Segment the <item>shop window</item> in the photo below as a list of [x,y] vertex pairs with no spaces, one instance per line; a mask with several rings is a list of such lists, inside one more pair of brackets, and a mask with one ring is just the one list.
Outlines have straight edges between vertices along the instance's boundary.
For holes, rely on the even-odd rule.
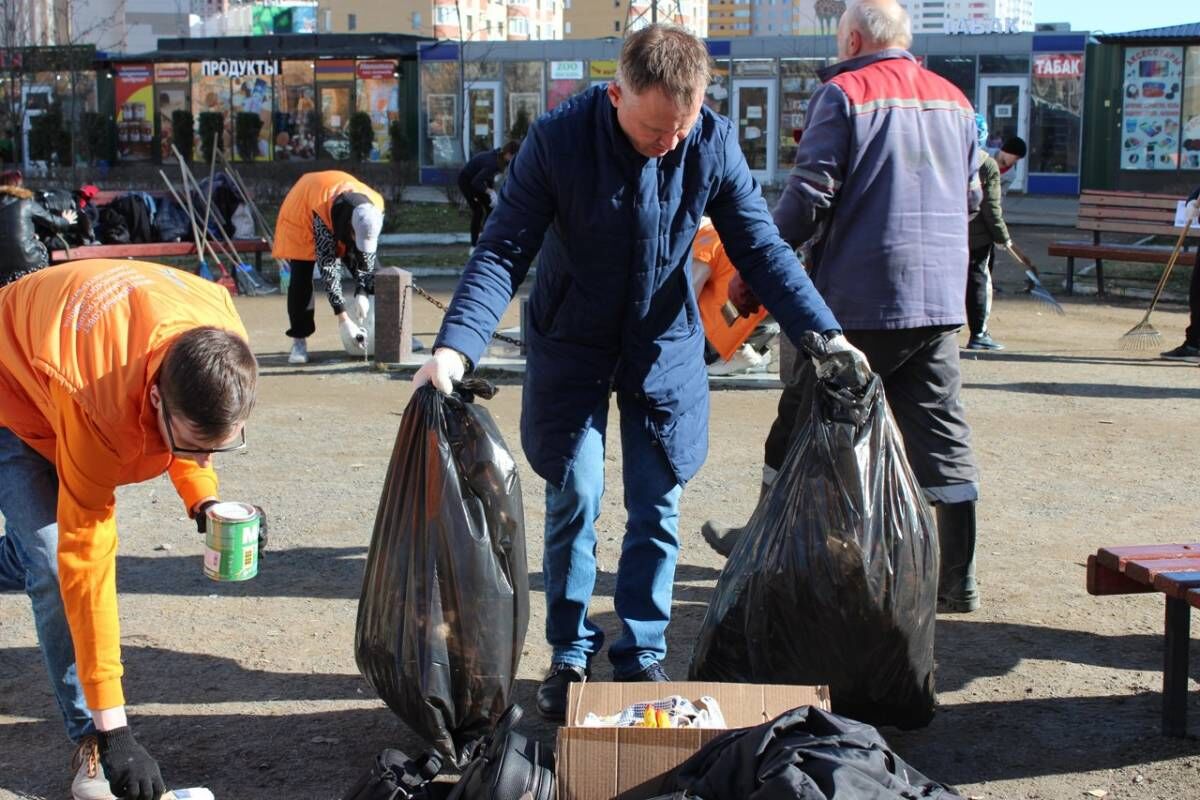
[[1025,56],[987,55],[979,55],[979,70],[981,74],[994,74],[1027,75],[1030,71],[1030,59]]
[[789,168],[795,163],[796,147],[796,136],[804,127],[810,98],[821,83],[817,73],[826,63],[824,59],[782,59],[779,64],[781,93],[778,156],[778,164],[781,171]]
[[1029,157],[1028,172],[1033,173],[1078,173],[1084,81],[1083,76],[1083,54],[1079,53],[1035,53],[1030,92]]
[[[230,124],[234,136],[233,153],[238,160],[268,160],[271,154],[273,97],[270,75],[239,76],[232,79],[231,103],[233,114]],[[257,135],[252,141],[249,137],[254,125],[259,127]],[[249,115],[239,121],[239,114]],[[253,117],[258,117],[256,124]],[[245,141],[239,138],[244,135]]]
[[457,62],[444,62],[422,62],[421,67],[420,91],[421,95],[420,132],[422,139],[422,166],[447,167],[462,164],[462,147],[459,126],[459,100],[462,94]]
[[1200,47],[1187,47],[1186,56],[1186,68],[1184,85],[1180,165],[1181,169],[1200,170]]
[[1130,170],[1175,170],[1180,162],[1180,120],[1183,108],[1184,68],[1184,47],[1132,47],[1125,49],[1120,168]]
[[356,67],[356,107],[358,111],[368,113],[371,119],[373,134],[373,146],[369,155],[369,161],[391,161],[390,134],[390,124],[399,118],[399,91],[395,60],[359,60]]
[[706,89],[704,104],[716,113],[727,116],[730,102],[729,77],[729,61],[725,60],[714,61],[711,72],[711,81]]
[[175,111],[190,110],[189,93],[190,70],[187,63],[160,63],[154,65],[155,75],[156,110],[159,120],[159,148],[160,158],[164,163],[174,161],[172,148],[173,140],[173,115]]
[[974,56],[944,56],[932,55],[927,58],[926,64],[927,68],[946,79],[959,88],[974,107],[976,103],[976,60]]
[[542,114],[544,61],[534,62],[510,62],[505,64],[504,75],[504,92],[506,99],[506,138],[522,139],[532,123]]
[[317,137],[320,121],[316,109],[313,62],[305,61],[282,61],[280,72],[275,81],[275,98],[273,154],[276,160],[310,160],[316,157]]
[[204,62],[192,63],[192,111],[194,119],[194,154],[198,158],[203,151],[201,140],[201,113],[219,113],[223,116],[222,134],[220,146],[226,153],[230,153],[229,140],[231,128],[231,89],[228,74],[205,74]]

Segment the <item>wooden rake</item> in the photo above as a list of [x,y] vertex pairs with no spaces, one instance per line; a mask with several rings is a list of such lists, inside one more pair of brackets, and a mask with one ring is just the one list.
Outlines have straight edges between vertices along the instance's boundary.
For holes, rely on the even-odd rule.
[[1157,285],[1146,313],[1138,324],[1121,336],[1119,343],[1122,349],[1133,350],[1144,350],[1154,348],[1162,343],[1162,335],[1150,324],[1150,318],[1160,298],[1172,270],[1182,250],[1187,235],[1195,216],[1189,214]]

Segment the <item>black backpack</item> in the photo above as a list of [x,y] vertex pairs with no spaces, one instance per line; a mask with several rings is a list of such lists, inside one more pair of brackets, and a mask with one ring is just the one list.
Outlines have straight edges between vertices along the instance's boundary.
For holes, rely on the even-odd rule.
[[522,709],[514,704],[508,708],[497,724],[493,733],[478,745],[475,757],[465,769],[462,776],[447,800],[523,800],[528,795],[531,800],[555,800],[555,769],[553,753],[539,742],[512,730],[522,717]]
[[[442,800],[451,787],[451,784],[436,784],[430,783],[442,768],[441,758],[431,750],[417,759],[412,759],[399,750],[385,749],[376,759],[370,771],[363,775],[344,796],[343,800]],[[436,787],[444,787],[440,793]]]

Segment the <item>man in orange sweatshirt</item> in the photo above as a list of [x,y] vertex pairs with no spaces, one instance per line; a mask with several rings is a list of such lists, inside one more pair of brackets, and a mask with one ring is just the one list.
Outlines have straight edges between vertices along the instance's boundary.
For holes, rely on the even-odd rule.
[[219,494],[211,456],[245,446],[244,426],[256,396],[257,365],[226,289],[173,268],[142,262],[100,259],[73,262],[33,273],[0,289],[0,511],[6,526],[0,541],[0,590],[24,590],[30,598],[39,642],[68,734],[77,745],[73,796],[78,800],[116,796],[138,800],[157,800],[164,788],[157,763],[133,737],[124,710],[115,577],[116,555],[115,488],[168,473],[189,515],[198,519]]

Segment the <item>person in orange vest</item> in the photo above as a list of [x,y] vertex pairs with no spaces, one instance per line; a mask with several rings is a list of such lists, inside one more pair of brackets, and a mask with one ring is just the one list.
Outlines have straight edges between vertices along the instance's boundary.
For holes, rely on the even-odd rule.
[[98,259],[71,262],[33,273],[0,288],[0,511],[6,526],[0,541],[0,590],[25,591],[30,597],[38,641],[69,737],[76,743],[72,797],[83,800],[116,796],[137,800],[157,800],[164,788],[158,765],[133,735],[125,712],[115,576],[117,547],[115,488],[168,473],[188,515],[203,529],[204,512],[219,496],[212,455],[245,447],[245,425],[256,395],[257,364],[227,289],[172,267],[135,261]]
[[[384,201],[378,192],[344,171],[308,172],[296,182],[285,198],[277,218],[273,257],[288,261],[291,269],[287,306],[290,326],[286,334],[293,339],[288,361],[292,364],[308,363],[307,338],[315,332],[315,314],[312,276],[314,265],[320,270],[330,304],[339,324],[339,332],[348,352],[357,347],[366,350],[368,333],[363,326],[370,308],[368,296],[374,294],[374,274],[379,236],[382,230]],[[343,264],[348,268],[355,282],[355,318],[351,319],[342,293],[340,271]]]
[[691,267],[692,285],[706,338],[705,359],[709,375],[727,375],[742,372],[765,372],[770,362],[770,350],[760,353],[754,346],[754,336],[768,315],[767,309],[761,307],[749,316],[728,317],[725,308],[729,300],[729,287],[738,274],[709,218],[704,217],[693,241],[693,259]]

